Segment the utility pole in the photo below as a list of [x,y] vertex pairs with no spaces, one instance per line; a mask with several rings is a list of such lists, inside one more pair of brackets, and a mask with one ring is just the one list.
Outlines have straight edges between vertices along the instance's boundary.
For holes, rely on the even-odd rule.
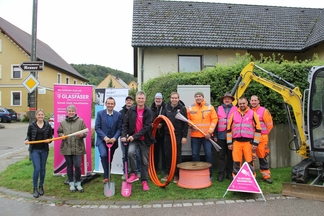
[[[32,28],[32,40],[31,53],[31,57],[30,57],[32,62],[37,60],[36,54],[36,50],[37,30],[37,10],[38,0],[34,0],[33,3],[33,9]],[[35,115],[37,107],[37,87],[33,92],[29,93],[29,98],[28,96],[29,104],[29,113],[30,111],[29,121],[30,123],[35,120]],[[38,78],[38,72],[36,71],[30,71],[30,75],[31,73],[37,80]]]

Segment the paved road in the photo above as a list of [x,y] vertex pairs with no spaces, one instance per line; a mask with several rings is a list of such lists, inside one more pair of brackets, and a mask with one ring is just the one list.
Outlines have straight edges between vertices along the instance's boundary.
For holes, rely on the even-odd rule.
[[[68,201],[63,205],[59,205],[59,200],[44,196],[38,199],[34,199],[30,193],[23,193],[17,192],[0,187],[0,215],[20,216],[22,215],[26,216],[61,215],[97,216],[102,215],[123,215],[127,216],[148,215],[194,215],[236,215],[243,216],[260,215],[264,216],[271,215],[291,215],[295,216],[316,215],[323,215],[323,206],[324,202],[288,197],[278,195],[272,196],[270,195],[266,196],[267,202],[265,202],[261,199],[239,200],[203,200],[157,201],[144,205],[140,205],[136,202],[131,202],[111,203],[107,198],[107,202],[91,202],[74,200]],[[15,123],[5,123],[6,129],[0,129],[0,173],[4,170],[11,164],[15,163],[23,158],[28,157],[27,147],[23,144],[28,125],[27,123]]]
[[12,123],[1,123],[5,128],[0,129],[0,161],[1,159],[0,168],[0,172],[4,171],[9,165],[15,163],[20,160],[24,158],[28,157],[28,148],[24,143],[25,138],[27,133],[28,123],[14,122],[10,122]]

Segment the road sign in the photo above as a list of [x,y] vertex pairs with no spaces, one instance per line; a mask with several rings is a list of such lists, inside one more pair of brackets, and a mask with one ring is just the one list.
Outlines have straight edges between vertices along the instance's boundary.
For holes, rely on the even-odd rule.
[[22,70],[27,71],[43,71],[44,69],[44,62],[42,61],[33,61],[31,62],[23,62],[20,66]]
[[38,80],[31,74],[25,79],[25,81],[23,83],[24,87],[29,91],[29,93],[33,92],[35,88],[38,88],[36,87],[40,84]]

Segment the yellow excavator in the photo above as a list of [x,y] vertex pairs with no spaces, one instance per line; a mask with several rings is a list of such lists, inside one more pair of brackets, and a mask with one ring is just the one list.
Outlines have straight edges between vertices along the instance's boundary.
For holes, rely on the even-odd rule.
[[[237,81],[231,92],[232,95],[235,99],[232,104],[237,105],[237,99],[240,98],[248,87],[252,80],[257,82],[280,94],[283,99],[288,118],[288,123],[292,134],[296,152],[304,158],[301,162],[294,166],[292,172],[292,183],[283,183],[283,195],[288,195],[307,198],[319,199],[324,201],[324,187],[310,189],[307,187],[318,186],[320,182],[323,182],[324,142],[324,123],[323,119],[324,111],[324,66],[318,67],[312,67],[308,75],[309,89],[304,90],[304,99],[308,92],[308,101],[302,101],[303,97],[298,87],[297,87],[280,77],[254,64],[254,62],[250,62],[241,72]],[[269,79],[261,77],[256,73],[255,68],[262,72],[279,81],[284,84],[278,83]],[[297,132],[293,123],[288,104],[292,107],[297,127]],[[312,175],[316,176],[310,185],[306,185]],[[304,113],[304,106],[307,106],[306,115]],[[306,116],[306,121],[304,121],[304,116]]]

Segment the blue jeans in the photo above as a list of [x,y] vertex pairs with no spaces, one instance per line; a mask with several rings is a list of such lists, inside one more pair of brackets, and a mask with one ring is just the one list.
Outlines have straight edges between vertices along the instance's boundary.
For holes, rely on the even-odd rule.
[[[33,174],[33,187],[35,188],[39,187],[38,186],[43,186],[46,172],[46,164],[48,156],[48,151],[44,150],[46,149],[39,150],[41,149],[33,149],[30,155],[33,165],[34,169]],[[38,184],[38,177],[39,179],[39,185]]]
[[148,157],[150,146],[147,146],[144,141],[141,141],[137,140],[129,143],[128,155],[128,159],[130,163],[131,171],[131,173],[135,173],[137,168],[137,163],[136,161],[137,157],[137,153],[138,149],[140,151],[141,159],[141,181],[147,181],[148,179]]
[[[205,159],[207,163],[208,162],[212,165],[213,165],[212,145],[209,140],[208,140],[204,138],[197,138],[191,137],[192,158],[193,161],[200,161],[200,153],[201,145],[203,145],[205,155]],[[210,178],[212,175],[212,166],[210,168]]]

